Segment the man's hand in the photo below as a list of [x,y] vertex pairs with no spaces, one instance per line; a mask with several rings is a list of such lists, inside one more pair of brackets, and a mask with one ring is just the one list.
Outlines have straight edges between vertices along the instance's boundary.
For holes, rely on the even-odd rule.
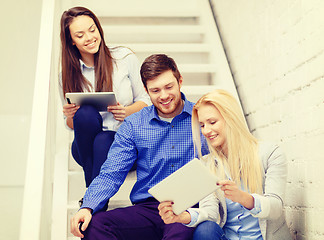
[[74,236],[82,238],[85,236],[80,232],[79,227],[80,223],[83,223],[81,229],[83,231],[85,231],[87,228],[92,218],[91,209],[87,208],[82,208],[84,209],[80,209],[71,219],[70,224],[71,228],[71,232]]

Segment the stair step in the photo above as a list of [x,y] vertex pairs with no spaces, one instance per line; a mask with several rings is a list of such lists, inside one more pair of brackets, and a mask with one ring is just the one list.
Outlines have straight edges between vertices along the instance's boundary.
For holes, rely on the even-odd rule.
[[217,69],[217,65],[215,64],[179,64],[178,67],[180,72],[183,73],[215,73]]
[[[174,59],[177,64],[177,65],[188,64],[209,64],[209,52],[184,52],[180,53],[176,52],[171,52],[173,53],[167,53],[168,55]],[[144,52],[135,52],[136,55],[139,60],[140,63],[142,63],[146,57],[147,57],[151,54],[150,53]]]
[[[76,208],[74,206],[75,204],[78,208],[78,201],[83,197],[86,190],[83,171],[69,171],[68,174],[68,194],[69,208]],[[129,172],[124,182],[117,193],[111,198],[111,201],[122,201],[120,202],[126,201],[130,203],[129,196],[131,190],[136,181],[137,177],[136,176],[136,171],[133,171]]]
[[[152,53],[156,52],[160,53],[181,52],[188,52],[186,53],[199,52],[206,53],[210,51],[210,44],[202,43],[173,43],[175,44],[169,43],[144,43],[146,44],[138,43],[128,43],[127,46],[128,47],[134,51],[135,53],[140,52]],[[123,46],[123,44],[117,43],[111,43],[110,46]]]
[[199,19],[199,17],[195,16],[177,16],[173,17],[157,16],[152,17],[142,16],[114,16],[106,15],[108,16],[103,16],[99,17],[102,26],[117,25],[121,26],[126,25],[133,25],[131,26],[142,25],[152,26],[167,25],[171,26],[174,25],[180,25],[185,26],[190,25],[198,25]]
[[127,47],[128,43],[145,43],[147,44],[152,43],[201,43],[204,41],[204,37],[205,29],[198,25],[137,25],[104,25],[103,28],[105,34],[105,38],[107,43],[113,42],[124,43]]
[[117,25],[105,25],[104,27],[103,25],[103,30],[109,34],[119,34],[123,33],[140,34],[148,34],[146,33],[153,34],[180,34],[178,35],[190,33],[191,34],[201,34],[205,33],[205,28],[199,25],[184,25],[186,26],[180,25],[134,25],[121,25],[123,26]]
[[194,85],[182,85],[181,90],[186,96],[188,100],[192,101],[193,102],[197,102],[201,96],[215,89],[217,89],[217,86],[205,85],[200,86]]
[[102,19],[106,17],[106,16],[113,17],[130,17],[151,18],[160,18],[158,17],[167,18],[186,18],[190,17],[191,18],[195,17],[199,17],[199,15],[197,11],[176,11],[178,10],[170,11],[162,11],[159,9],[155,9],[155,11],[151,11],[143,10],[136,9],[136,11],[128,7],[129,8],[123,8],[123,11],[109,11],[109,13],[101,11],[96,14],[98,18]]
[[107,43],[113,42],[117,42],[121,45],[128,46],[129,43],[142,43],[149,44],[156,43],[160,44],[171,43],[200,43],[204,42],[204,34],[200,33],[199,34],[195,33],[182,33],[177,34],[171,33],[172,34],[162,33],[149,32],[143,33],[110,33],[109,31],[105,31],[105,38]]

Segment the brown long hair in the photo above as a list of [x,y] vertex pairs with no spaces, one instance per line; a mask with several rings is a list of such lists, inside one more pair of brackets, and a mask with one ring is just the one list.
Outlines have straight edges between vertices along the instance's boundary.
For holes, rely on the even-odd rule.
[[[91,87],[94,87],[96,92],[108,91],[112,91],[112,82],[113,60],[110,52],[105,43],[103,31],[99,21],[95,14],[88,9],[83,7],[75,7],[63,12],[61,19],[61,31],[60,36],[61,40],[62,76],[62,81],[63,95],[68,92],[82,92],[85,90],[89,91]],[[77,47],[73,45],[69,27],[75,17],[82,16],[83,14],[92,18],[98,29],[101,37],[101,41],[98,52],[94,54],[95,81],[97,86],[91,86],[90,82],[82,75],[79,59],[81,59],[81,55]]]

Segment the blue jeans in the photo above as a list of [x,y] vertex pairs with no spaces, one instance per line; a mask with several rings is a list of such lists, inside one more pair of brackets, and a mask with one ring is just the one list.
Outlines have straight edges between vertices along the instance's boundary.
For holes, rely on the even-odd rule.
[[207,221],[200,223],[196,228],[193,236],[193,240],[228,240],[225,236],[223,229],[215,222],[211,221]]
[[85,106],[80,107],[73,117],[74,135],[74,140],[72,144],[72,153],[73,157],[79,165],[83,168],[85,177],[86,187],[88,187],[94,178],[99,174],[101,166],[107,158],[108,151],[114,139],[115,131],[102,131],[102,124],[103,120],[100,114],[94,107],[85,105]]

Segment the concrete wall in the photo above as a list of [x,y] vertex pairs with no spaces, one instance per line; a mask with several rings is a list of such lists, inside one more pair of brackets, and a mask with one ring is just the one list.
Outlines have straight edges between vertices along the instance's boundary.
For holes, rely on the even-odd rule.
[[38,41],[40,22],[41,0],[26,1],[22,0],[16,1],[6,1],[2,3],[0,18],[2,24],[1,37],[0,42],[2,47],[0,64],[1,68],[0,75],[1,92],[0,97],[0,151],[1,155],[0,182],[0,240],[11,240],[18,239],[21,213],[28,143],[33,92]]
[[212,0],[220,32],[249,126],[254,135],[261,139],[267,139],[276,141],[283,147],[289,162],[289,169],[287,183],[286,206],[287,220],[295,239],[324,239],[324,225],[322,219],[324,212],[323,174],[324,160],[324,35],[324,23],[323,19],[324,1],[318,0],[281,0],[269,1],[251,0],[247,1],[227,0]]

